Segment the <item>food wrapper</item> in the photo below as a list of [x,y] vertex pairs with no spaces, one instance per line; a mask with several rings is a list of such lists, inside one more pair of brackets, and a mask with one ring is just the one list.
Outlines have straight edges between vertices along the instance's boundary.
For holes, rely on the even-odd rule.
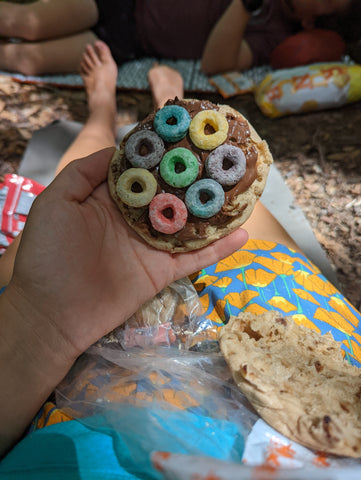
[[226,99],[238,95],[253,92],[256,87],[272,69],[271,66],[265,65],[261,66],[258,66],[246,71],[235,71],[218,74],[211,76],[209,79],[210,84],[217,88],[217,91]]
[[203,316],[204,312],[197,293],[191,281],[186,277],[171,284],[146,303],[122,325],[100,340],[98,345],[127,350],[161,346],[172,346],[179,349],[208,351],[213,350],[219,350],[217,341],[218,335],[217,328]]
[[0,254],[3,254],[6,249],[23,228],[31,206],[37,195],[43,191],[45,187],[30,179],[14,174],[7,174],[0,178]]
[[164,480],[189,480],[200,479],[209,480],[213,479],[222,480],[319,480],[359,480],[361,472],[361,465],[358,461],[331,457],[327,457],[321,452],[313,452],[297,444],[291,442],[270,427],[263,420],[258,420],[247,439],[241,465],[237,463],[201,456],[187,456],[183,454],[175,454],[168,451],[160,451],[152,453],[152,462],[155,468],[162,473]]
[[310,450],[286,438],[264,422],[235,384],[232,375],[218,346],[218,329],[223,327],[208,320],[194,287],[187,277],[172,284],[147,303],[123,325],[99,341],[82,355],[55,391],[55,401],[64,418],[77,420],[86,430],[109,436],[112,453],[120,467],[134,478],[185,480],[206,479],[300,480],[306,478],[318,480],[358,480],[361,476],[361,460],[333,456]]
[[241,392],[235,387],[229,370],[222,355],[218,353],[205,354],[161,346],[127,352],[105,346],[93,346],[78,360],[71,371],[56,390],[56,402],[66,416],[74,418],[91,431],[107,433],[113,438],[112,447],[120,465],[137,478],[180,480],[207,479],[298,480],[306,478],[318,480],[359,480],[361,473],[361,460],[330,456],[310,450],[289,440],[261,420]]
[[320,63],[288,69],[277,70],[268,74],[255,90],[255,101],[265,116],[275,118],[290,114],[321,110],[338,107],[357,101],[361,99],[361,65],[341,63]]
[[244,441],[257,417],[240,391],[230,383],[230,373],[221,354],[204,355],[197,352],[185,351],[167,347],[160,347],[130,352],[102,346],[93,346],[78,360],[71,371],[56,390],[56,404],[67,417],[75,418],[92,431],[108,432],[115,440],[113,444],[114,452],[121,465],[138,478],[161,479],[162,475],[151,465],[151,454],[156,450],[168,450],[175,453],[203,455],[240,464],[244,448]]

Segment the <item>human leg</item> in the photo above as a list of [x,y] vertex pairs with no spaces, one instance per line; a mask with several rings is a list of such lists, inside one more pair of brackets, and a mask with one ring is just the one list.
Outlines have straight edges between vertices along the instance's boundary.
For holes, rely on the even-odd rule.
[[23,42],[19,43],[5,42],[0,42],[0,69],[14,72],[18,72],[27,75],[40,75],[46,73],[63,73],[78,72],[82,55],[87,44],[96,42],[97,38],[93,32],[89,30],[66,37],[40,42]]
[[148,79],[150,86],[153,100],[154,108],[161,108],[168,99],[177,97],[181,99],[184,95],[183,79],[180,73],[176,70],[164,65],[155,65],[148,73]]
[[14,37],[30,41],[37,41],[66,36],[89,29],[95,25],[98,19],[98,10],[95,0],[38,0],[34,2],[23,4],[5,1],[0,3],[0,36],[9,38]]
[[302,253],[302,251],[278,221],[262,203],[260,200],[256,204],[252,214],[242,227],[248,232],[250,239],[259,240],[265,240],[281,244],[291,249]]
[[56,171],[57,174],[69,163],[73,160],[110,146],[115,145],[116,129],[116,94],[117,66],[106,44],[102,41],[98,41],[93,45],[88,45],[85,50],[81,64],[81,72],[87,94],[89,114],[87,120],[79,134],[61,158]]

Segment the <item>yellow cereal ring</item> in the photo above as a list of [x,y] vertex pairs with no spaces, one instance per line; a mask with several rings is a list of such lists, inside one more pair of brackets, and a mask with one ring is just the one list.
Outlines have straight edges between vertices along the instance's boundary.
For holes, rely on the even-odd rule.
[[122,202],[132,207],[142,207],[148,205],[156,194],[157,188],[157,182],[152,174],[148,170],[141,168],[130,168],[122,173],[119,178],[116,185],[116,191]]
[[[205,150],[212,150],[222,144],[227,138],[229,125],[224,115],[215,110],[204,110],[195,115],[195,116],[191,122],[189,128],[189,134],[192,141],[198,148]],[[206,129],[207,125],[211,126],[215,133],[206,134]]]

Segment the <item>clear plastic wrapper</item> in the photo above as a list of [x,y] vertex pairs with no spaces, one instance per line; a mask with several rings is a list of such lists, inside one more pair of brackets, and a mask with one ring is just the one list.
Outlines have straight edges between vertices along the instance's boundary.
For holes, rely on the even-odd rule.
[[114,438],[113,447],[120,464],[138,478],[163,478],[151,464],[151,455],[154,451],[167,449],[175,453],[203,455],[227,461],[241,463],[246,438],[257,418],[248,402],[238,389],[230,383],[230,374],[221,354],[204,355],[199,353],[182,351],[167,347],[129,352],[102,346],[94,346],[78,359],[72,370],[56,390],[56,403],[64,413],[76,419],[93,431],[108,432]]
[[[126,324],[102,339],[81,356],[56,390],[56,404],[67,416],[79,420],[88,430],[110,434],[112,447],[120,465],[135,478],[185,480],[216,478],[220,480],[236,478],[268,480],[280,479],[299,480],[306,478],[318,480],[355,480],[361,477],[361,460],[335,457],[312,451],[291,441],[273,429],[260,419],[246,398],[234,384],[231,373],[218,347],[216,327],[202,315],[203,310],[194,287],[187,278],[173,284],[137,312]],[[172,330],[164,335],[162,328]],[[143,340],[134,341],[138,334]]]
[[210,321],[203,317],[203,309],[196,291],[190,280],[186,277],[171,284],[146,303],[122,325],[100,340],[97,344],[114,348],[120,348],[127,351],[136,348],[146,348],[164,345],[171,346],[185,350],[218,351],[217,330]]

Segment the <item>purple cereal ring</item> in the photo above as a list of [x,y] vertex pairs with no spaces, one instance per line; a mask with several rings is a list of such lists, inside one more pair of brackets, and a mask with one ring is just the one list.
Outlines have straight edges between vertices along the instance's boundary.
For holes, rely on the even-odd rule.
[[187,221],[187,209],[183,201],[174,195],[167,193],[161,193],[154,197],[149,206],[149,218],[152,225],[155,230],[161,233],[168,234],[173,234],[181,230],[185,225]]
[[208,157],[205,164],[207,175],[219,183],[224,186],[232,186],[238,183],[244,175],[246,171],[246,159],[244,153],[240,148],[233,145],[223,144],[211,152]]

